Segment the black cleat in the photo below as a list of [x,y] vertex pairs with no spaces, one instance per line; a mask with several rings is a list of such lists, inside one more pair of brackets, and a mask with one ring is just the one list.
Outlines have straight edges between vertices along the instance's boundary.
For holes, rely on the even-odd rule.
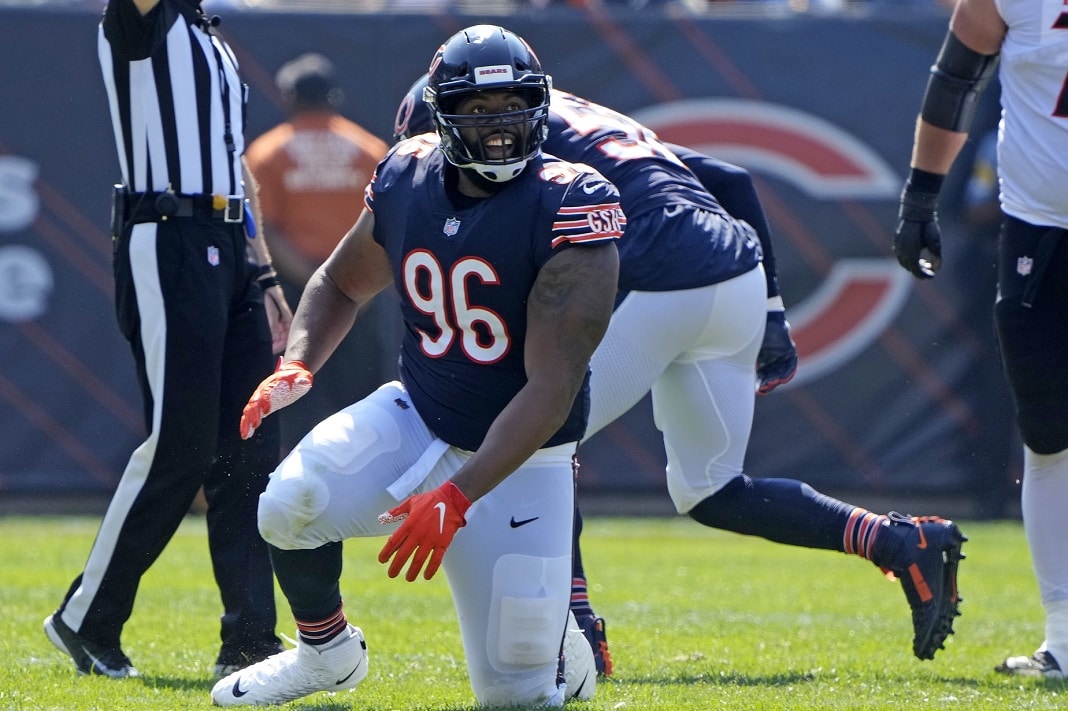
[[612,674],[613,665],[608,646],[606,635],[606,628],[604,619],[593,615],[576,615],[575,617],[593,651],[597,674],[601,676],[608,676]]
[[911,563],[904,569],[891,571],[900,581],[911,609],[914,630],[913,649],[915,656],[922,660],[933,659],[937,651],[944,648],[944,642],[953,631],[954,618],[960,615],[957,576],[959,561],[965,558],[961,551],[962,545],[967,539],[954,522],[933,516],[907,517],[892,511],[889,515],[890,530],[902,537],[912,558]]
[[264,660],[271,656],[285,651],[285,647],[278,640],[270,642],[261,642],[238,648],[224,644],[221,648],[214,667],[214,676],[218,679],[226,676]]
[[54,613],[44,620],[44,629],[47,636],[54,646],[73,660],[79,673],[100,675],[115,679],[139,676],[139,672],[119,647],[106,648],[91,642],[79,635],[64,623],[60,615]]
[[996,667],[994,671],[1009,675],[1033,677],[1057,680],[1065,680],[1065,675],[1057,661],[1048,651],[1041,649],[1029,657],[1021,656],[1009,657]]

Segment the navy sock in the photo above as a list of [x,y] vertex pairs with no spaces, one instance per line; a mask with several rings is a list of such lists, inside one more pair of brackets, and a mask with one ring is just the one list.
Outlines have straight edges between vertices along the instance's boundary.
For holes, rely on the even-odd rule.
[[573,545],[572,572],[572,587],[570,603],[570,609],[576,616],[587,615],[593,616],[594,612],[589,602],[587,584],[581,557],[579,541],[583,525],[583,520],[577,505],[574,512]]
[[888,517],[883,516],[878,530],[878,534],[873,543],[870,558],[874,563],[885,570],[900,573],[907,569],[914,559],[900,532],[902,528],[901,524],[889,524]]
[[288,601],[302,639],[311,644],[321,644],[330,640],[346,627],[347,623],[343,611],[339,583],[342,567],[342,543],[336,542],[325,544],[316,549],[300,550],[285,550],[269,546],[272,564],[281,589]]
[[855,507],[817,492],[811,486],[796,480],[771,478],[755,479],[741,474],[715,494],[702,501],[689,512],[690,517],[704,525],[741,534],[757,536],[780,543],[810,548],[846,551],[845,530]]

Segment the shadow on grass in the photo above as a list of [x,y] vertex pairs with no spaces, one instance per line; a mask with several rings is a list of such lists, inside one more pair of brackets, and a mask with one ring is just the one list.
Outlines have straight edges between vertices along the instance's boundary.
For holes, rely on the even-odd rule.
[[822,680],[821,674],[813,672],[789,672],[761,675],[755,675],[724,671],[717,673],[713,672],[651,676],[629,676],[624,679],[599,678],[598,684],[616,684],[620,685],[637,684],[656,686],[688,685],[701,683],[728,686],[750,686],[754,687],[787,686],[802,683]]
[[1017,676],[991,672],[990,674],[984,677],[959,677],[939,676],[936,680],[949,684],[955,684],[961,686],[984,687],[1026,688],[1035,692],[1068,693],[1068,679],[1062,680]]
[[191,692],[202,691],[207,698],[217,680],[212,678],[196,678],[149,675],[142,675],[126,682],[135,681],[152,688],[167,689],[179,692]]
[[[790,686],[813,682],[826,683],[827,675],[818,671],[803,672],[799,671],[768,674],[749,674],[726,671],[714,672],[698,672],[666,675],[599,678],[598,685],[636,685],[667,686],[701,684],[742,687],[767,687]],[[980,689],[992,686],[1016,686],[1029,683],[1029,688],[1036,692],[1063,693],[1068,691],[1068,679],[1062,680],[1015,677],[992,673],[988,676],[976,677],[938,675],[934,681],[965,688]],[[912,679],[908,677],[901,677],[902,684],[911,683]]]
[[[631,685],[642,685],[663,687],[700,684],[730,687],[785,687],[814,682],[825,683],[827,676],[817,671],[798,671],[767,674],[749,674],[726,671],[717,672],[646,676],[598,678],[598,685],[625,687]],[[1030,679],[993,674],[987,677],[972,677],[940,675],[935,678],[941,683],[977,690],[991,686],[1028,684],[1029,689],[1038,693],[1062,694],[1068,691],[1068,680]],[[373,701],[367,706],[354,705],[359,695],[357,691],[351,695],[347,693],[327,696],[314,695],[298,701],[300,711],[352,711],[356,707],[366,711],[389,711],[395,707],[389,704],[379,707]],[[170,689],[180,692],[203,692],[206,701],[216,680],[158,676],[142,676],[137,680],[148,687]],[[411,706],[410,711],[431,708],[435,711],[497,711],[490,707],[480,707],[472,703],[464,705],[436,706]],[[506,711],[523,711],[513,706]],[[902,682],[910,681],[903,677]]]

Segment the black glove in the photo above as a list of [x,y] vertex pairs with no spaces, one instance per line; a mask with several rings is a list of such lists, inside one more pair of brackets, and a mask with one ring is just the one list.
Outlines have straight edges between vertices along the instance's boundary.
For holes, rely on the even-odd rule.
[[917,189],[910,179],[905,186],[900,199],[899,219],[894,240],[894,251],[900,265],[917,277],[923,279],[933,278],[941,265],[941,238],[936,209],[940,193]]
[[796,372],[798,361],[796,346],[789,334],[789,324],[783,311],[768,311],[766,329],[757,360],[758,394],[765,395],[770,393],[774,388],[791,380]]

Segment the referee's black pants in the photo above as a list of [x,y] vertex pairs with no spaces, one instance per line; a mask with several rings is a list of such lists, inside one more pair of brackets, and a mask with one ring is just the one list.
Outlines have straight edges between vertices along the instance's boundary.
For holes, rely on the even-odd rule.
[[239,439],[241,409],[260,381],[274,369],[271,340],[261,292],[247,259],[243,226],[200,216],[133,225],[116,241],[114,260],[117,317],[121,331],[131,344],[143,398],[148,437],[132,454],[105,515],[82,574],[73,583],[60,609],[64,623],[88,639],[107,647],[118,646],[123,626],[131,615],[140,580],[170,540],[202,485],[206,493],[208,539],[214,575],[222,597],[222,644],[229,649],[255,649],[277,641],[273,578],[265,543],[259,535],[256,520],[257,500],[279,458],[278,418],[267,418],[249,441]]

